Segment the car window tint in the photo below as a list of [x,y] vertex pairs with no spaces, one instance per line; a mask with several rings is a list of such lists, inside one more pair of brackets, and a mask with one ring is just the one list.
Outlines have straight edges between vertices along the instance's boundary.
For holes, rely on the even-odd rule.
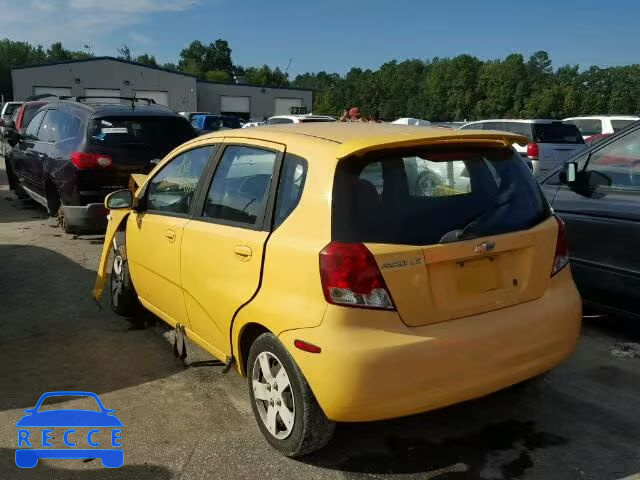
[[194,193],[201,177],[214,151],[215,146],[207,146],[184,152],[173,159],[158,172],[148,184],[146,209],[156,211],[170,213],[187,214],[189,212]]
[[203,213],[204,217],[256,226],[263,218],[274,166],[277,156],[276,152],[242,146],[229,146],[225,150],[217,167],[208,192]]
[[45,116],[41,126],[38,132],[38,140],[46,142],[56,142],[71,138],[76,135],[80,126],[80,120],[76,117],[67,113],[56,110],[48,110]]
[[592,153],[590,158],[586,167],[586,171],[596,171],[608,177],[611,181],[611,188],[630,190],[640,190],[640,129],[636,129],[613,142]]
[[32,120],[28,125],[25,131],[25,136],[28,138],[33,140],[37,138],[38,129],[47,111],[42,111],[37,113]]
[[483,125],[483,130],[490,130],[507,131],[507,124],[504,122],[485,122]]
[[540,143],[571,144],[585,144],[581,133],[575,125],[559,122],[553,122],[551,123],[537,123],[533,124],[533,138],[535,142]]
[[614,132],[618,132],[623,129],[632,124],[638,121],[639,120],[631,119],[620,119],[618,120],[611,120],[611,124],[614,131]]
[[292,119],[286,118],[272,118],[267,121],[268,126],[269,125],[280,124],[287,124],[294,123]]
[[550,213],[538,185],[520,156],[508,148],[481,148],[460,146],[392,150],[366,155],[361,158],[346,158],[339,162],[334,181],[332,212],[332,238],[337,241],[419,245],[431,245],[439,243],[444,236],[470,225],[474,219],[482,219],[469,227],[468,234],[479,237],[528,229],[548,217]]
[[471,186],[465,163],[462,161],[431,161],[425,158],[415,157],[403,158],[404,166],[408,180],[409,194],[413,197],[434,197],[467,194],[471,192]]
[[515,122],[511,122],[507,124],[507,128],[509,132],[525,136],[531,141],[532,135],[531,124],[527,123]]
[[303,191],[307,173],[307,161],[295,155],[287,154],[285,157],[280,178],[275,210],[274,228],[277,228],[293,211],[297,206],[300,200]]
[[575,125],[583,136],[590,136],[602,133],[602,121],[598,119],[578,119],[565,122],[566,123],[570,123]]

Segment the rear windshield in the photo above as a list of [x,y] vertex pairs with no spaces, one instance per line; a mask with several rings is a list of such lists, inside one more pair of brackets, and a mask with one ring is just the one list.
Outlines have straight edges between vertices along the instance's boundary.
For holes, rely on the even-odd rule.
[[131,117],[105,117],[93,119],[90,123],[88,135],[91,143],[113,147],[142,146],[148,146],[159,150],[168,151],[196,136],[195,132],[184,117]]
[[221,128],[225,128],[232,129],[241,128],[241,124],[237,118],[221,117],[205,117],[204,124],[204,130],[213,130]]
[[632,124],[638,121],[639,120],[629,119],[624,119],[622,120],[611,120],[611,124],[614,131],[614,132],[618,132],[623,129]]
[[539,123],[533,124],[533,133],[534,141],[538,143],[573,144],[585,144],[582,135],[576,126],[568,123],[555,122],[553,123]]
[[335,176],[332,211],[332,237],[336,241],[420,245],[429,245],[527,229],[539,223],[550,215],[549,207],[530,171],[517,153],[508,148],[478,148],[468,147],[463,149],[433,148],[428,150],[396,151],[356,158],[346,158],[339,163]]

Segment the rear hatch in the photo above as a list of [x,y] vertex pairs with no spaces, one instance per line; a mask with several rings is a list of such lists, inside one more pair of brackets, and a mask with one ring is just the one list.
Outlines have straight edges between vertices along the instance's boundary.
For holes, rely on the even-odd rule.
[[562,163],[574,155],[581,150],[585,148],[585,144],[582,135],[576,126],[571,124],[559,122],[552,122],[548,123],[533,123],[533,141],[539,145],[539,161],[549,161],[555,163]]
[[109,156],[112,162],[108,168],[81,171],[86,181],[93,181],[107,191],[119,188],[126,188],[131,173],[147,173],[167,154],[176,147],[196,136],[195,132],[183,117],[152,115],[154,116],[116,116],[95,117],[89,122],[87,146],[85,152]]
[[436,146],[405,150],[390,150],[344,159],[339,163],[334,184],[332,231],[333,242],[363,242],[374,257],[402,320],[407,326],[417,326],[445,321],[502,308],[541,297],[548,286],[554,259],[558,226],[538,186],[518,154],[509,148],[490,146],[462,146]]

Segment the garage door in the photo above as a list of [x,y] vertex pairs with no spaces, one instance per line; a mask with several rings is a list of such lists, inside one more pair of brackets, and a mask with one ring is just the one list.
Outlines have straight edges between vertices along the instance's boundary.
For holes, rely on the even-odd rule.
[[245,96],[221,96],[221,113],[250,113],[250,98]]
[[135,93],[136,97],[143,98],[149,98],[155,100],[156,103],[160,105],[169,106],[169,99],[168,92],[164,91],[152,91],[137,90]]
[[50,87],[38,86],[33,89],[34,95],[39,95],[48,94],[56,96],[71,96],[71,88],[63,87]]
[[275,102],[274,115],[287,115],[291,114],[291,107],[302,107],[302,99],[298,98],[275,98]]
[[[108,97],[116,97],[120,96],[120,89],[105,89],[89,88],[85,88],[85,96]],[[110,103],[119,104],[121,100],[115,99],[102,98],[98,99],[95,99],[100,101],[100,103]],[[91,103],[90,99],[88,102]]]

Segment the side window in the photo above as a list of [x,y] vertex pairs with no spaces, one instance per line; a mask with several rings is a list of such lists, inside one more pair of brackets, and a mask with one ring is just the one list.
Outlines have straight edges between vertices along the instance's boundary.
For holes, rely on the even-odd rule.
[[214,174],[205,202],[203,217],[230,222],[241,223],[251,227],[260,227],[263,219],[277,153],[256,148],[241,146],[230,146],[225,149]]
[[592,153],[590,158],[586,167],[586,171],[594,171],[604,175],[611,181],[611,188],[619,189],[640,191],[640,129],[636,129],[626,135],[598,150]]
[[40,129],[38,132],[38,140],[45,142],[56,142],[74,137],[80,126],[80,120],[74,116],[67,113],[56,110],[48,110],[45,116]]
[[582,119],[574,121],[574,122],[582,135],[585,136],[590,136],[600,134],[602,133],[602,121],[598,119]]
[[268,126],[269,125],[282,124],[290,124],[294,123],[292,119],[286,118],[272,118],[267,121]]
[[531,141],[532,138],[531,124],[527,123],[515,122],[506,124],[509,132],[525,136]]
[[307,173],[307,161],[297,156],[287,154],[284,159],[282,171],[280,178],[276,203],[275,212],[274,229],[283,223],[286,218],[290,215],[297,206],[300,200],[303,191]]
[[188,214],[198,183],[215,149],[215,146],[206,146],[187,151],[175,157],[157,173],[149,183],[147,188],[146,209],[148,210],[166,213]]
[[25,135],[28,139],[33,140],[37,139],[38,130],[43,119],[47,111],[42,111],[37,113],[34,117],[29,123],[25,131]]
[[483,130],[491,130],[504,131],[508,131],[507,128],[508,128],[506,123],[504,122],[484,122],[483,126]]

